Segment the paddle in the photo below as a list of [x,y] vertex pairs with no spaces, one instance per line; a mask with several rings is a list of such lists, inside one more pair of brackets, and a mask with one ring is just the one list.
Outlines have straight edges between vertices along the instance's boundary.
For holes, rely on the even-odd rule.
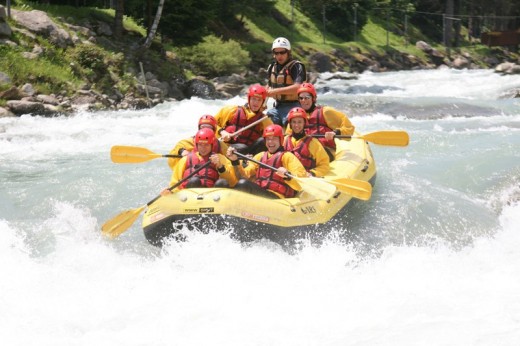
[[[297,177],[287,173],[288,176],[297,180],[304,190],[317,197],[320,196],[320,199],[328,199],[334,191],[330,189],[332,185],[336,186],[341,191],[361,200],[367,200],[371,198],[372,187],[370,183],[363,181],[354,179],[340,178],[333,180],[326,180],[315,177]],[[236,155],[245,159],[256,163],[263,167],[277,171],[277,168],[266,164],[248,157],[240,153],[235,152]]]
[[[338,178],[333,180],[326,180],[327,182],[332,184],[336,186],[341,191],[354,197],[365,201],[370,199],[372,191],[372,185],[368,182],[360,180],[355,179],[343,178]],[[320,179],[319,177],[314,179]]]
[[[182,155],[173,155],[169,154],[165,155],[156,153],[152,151],[142,147],[128,146],[116,145],[111,148],[111,158],[112,162],[117,163],[140,163],[149,161],[158,158],[182,158]],[[252,123],[240,129],[235,132],[230,134],[230,137],[234,137],[246,130],[254,126],[267,118],[269,118],[265,116]]]
[[[250,124],[247,125],[234,132],[230,134],[229,133],[230,138],[236,137],[237,135],[246,130],[258,124],[264,120],[268,118],[268,116],[261,117],[263,118],[258,119]],[[222,138],[219,138],[219,140],[222,140]]]
[[[330,198],[336,190],[335,186],[323,180],[319,180],[315,184],[312,178],[304,178],[295,176],[289,173],[286,173],[287,176],[291,178],[296,179],[305,191],[314,196],[320,199],[326,200]],[[235,151],[235,154],[239,157],[253,162],[261,166],[272,170],[277,172],[277,168],[256,160],[245,155]]]
[[[362,139],[372,143],[380,145],[397,146],[407,146],[409,143],[409,136],[407,132],[403,131],[377,131],[360,136],[340,135],[335,135],[334,138],[347,138]],[[316,138],[325,137],[325,134],[312,134],[311,136]]]
[[[144,209],[153,203],[162,196],[159,195],[145,205],[138,208],[125,211],[119,214],[110,220],[104,223],[102,227],[102,234],[112,239],[117,237],[128,229],[135,221]],[[211,161],[206,162],[206,163],[199,167],[186,177],[182,179],[167,189],[171,191],[189,179],[197,174],[198,172],[211,164]]]
[[147,149],[142,147],[128,146],[122,146],[116,145],[111,148],[111,158],[112,162],[117,163],[139,163],[149,161],[159,157],[172,158],[182,158],[182,155],[164,155],[153,152]]

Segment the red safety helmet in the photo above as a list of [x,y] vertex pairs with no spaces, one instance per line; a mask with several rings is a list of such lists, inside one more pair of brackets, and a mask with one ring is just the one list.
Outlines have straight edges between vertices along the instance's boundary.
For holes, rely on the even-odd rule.
[[208,144],[213,144],[215,140],[215,135],[214,131],[208,128],[204,128],[199,130],[196,134],[195,139],[195,144],[198,145],[199,143]]
[[298,96],[300,93],[306,92],[312,95],[314,102],[317,98],[317,94],[313,84],[305,82],[306,83],[302,83],[300,87],[298,88],[297,92]]
[[289,111],[287,121],[290,123],[292,119],[300,117],[304,119],[306,124],[308,121],[307,114],[305,110],[303,108],[299,107],[294,107]]
[[248,99],[248,103],[250,98],[250,97],[254,96],[259,97],[261,97],[264,102],[267,97],[267,92],[266,88],[259,84],[254,84],[256,85],[252,85],[248,90],[248,96],[247,94]]
[[266,127],[263,132],[263,136],[264,140],[267,136],[274,136],[279,137],[280,141],[281,146],[282,145],[284,140],[283,128],[279,125],[275,124],[273,124]]
[[211,126],[214,132],[217,126],[217,122],[215,118],[211,115],[204,115],[200,117],[198,123],[198,127],[200,130],[201,125],[207,124]]

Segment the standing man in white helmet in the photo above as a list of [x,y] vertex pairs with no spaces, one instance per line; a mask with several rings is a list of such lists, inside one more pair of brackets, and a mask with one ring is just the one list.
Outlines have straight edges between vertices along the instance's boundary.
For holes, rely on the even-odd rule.
[[269,66],[267,71],[268,77],[268,96],[275,99],[275,103],[274,107],[268,110],[267,114],[275,124],[285,127],[287,123],[287,115],[290,109],[299,106],[297,91],[301,84],[306,82],[306,70],[304,65],[299,61],[293,58],[291,52],[291,45],[288,39],[282,37],[278,37],[273,41],[272,48],[272,52],[274,60]]

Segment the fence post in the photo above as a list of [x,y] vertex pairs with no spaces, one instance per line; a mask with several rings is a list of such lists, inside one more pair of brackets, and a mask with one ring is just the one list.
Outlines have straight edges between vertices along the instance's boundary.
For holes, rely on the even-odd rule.
[[148,105],[150,108],[151,102],[149,95],[148,88],[145,75],[143,66],[142,62],[139,62],[140,67],[142,76],[145,89],[147,100]]
[[444,44],[447,55],[449,56],[449,48],[447,42],[447,36],[446,29],[447,31],[446,20],[446,15],[447,14],[443,13],[443,44]]
[[387,51],[389,48],[389,16],[390,10],[388,9],[386,13],[386,45]]
[[357,13],[358,3],[354,3],[353,5],[354,13],[354,42],[358,41],[357,40]]
[[322,11],[323,29],[323,35],[322,33],[323,39],[323,44],[327,43],[326,42],[325,40],[326,26],[325,7],[325,3],[323,3],[322,6]]
[[406,11],[405,13],[405,18],[404,29],[405,47],[409,46],[408,45],[409,40],[408,39],[408,16]]

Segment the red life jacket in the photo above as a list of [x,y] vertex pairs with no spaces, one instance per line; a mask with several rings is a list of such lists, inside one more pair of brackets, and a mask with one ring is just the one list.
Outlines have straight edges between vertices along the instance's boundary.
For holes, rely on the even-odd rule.
[[[260,166],[259,167],[256,174],[256,183],[261,187],[281,194],[286,197],[294,197],[297,192],[286,183],[284,179],[277,174],[271,169]],[[273,167],[278,168],[282,165],[282,158],[285,152],[281,151],[274,153],[269,159],[267,150],[263,155],[260,161]]]
[[307,171],[308,171],[316,167],[316,160],[312,156],[309,149],[310,142],[312,141],[312,137],[307,136],[295,147],[292,141],[292,135],[287,138],[284,146],[285,150],[293,153],[300,161]]
[[[202,169],[195,174],[194,177],[198,177],[201,181],[201,186],[206,187],[213,187],[215,183],[219,178],[219,174],[213,164],[210,165]],[[183,174],[183,178],[185,178],[198,168],[204,164],[209,160],[209,156],[206,158],[199,158],[196,152],[191,152],[187,157],[185,170]],[[189,181],[189,179],[181,184],[181,188],[185,188]]]
[[[231,120],[226,124],[225,130],[230,133],[235,132],[259,119],[265,115],[262,112],[258,112],[253,118],[248,119],[243,106],[238,106],[236,112],[233,116]],[[262,136],[263,129],[259,123],[253,127],[243,131],[238,136],[232,143],[241,143],[249,146],[253,144],[256,140]]]
[[[317,105],[314,110],[310,115],[308,119],[308,123],[306,127],[306,131],[307,135],[318,134],[323,134],[326,132],[335,131],[329,127],[326,122],[323,113],[323,107]],[[328,140],[323,137],[317,139],[321,142],[323,146],[331,148],[336,149],[336,145],[334,140]]]

